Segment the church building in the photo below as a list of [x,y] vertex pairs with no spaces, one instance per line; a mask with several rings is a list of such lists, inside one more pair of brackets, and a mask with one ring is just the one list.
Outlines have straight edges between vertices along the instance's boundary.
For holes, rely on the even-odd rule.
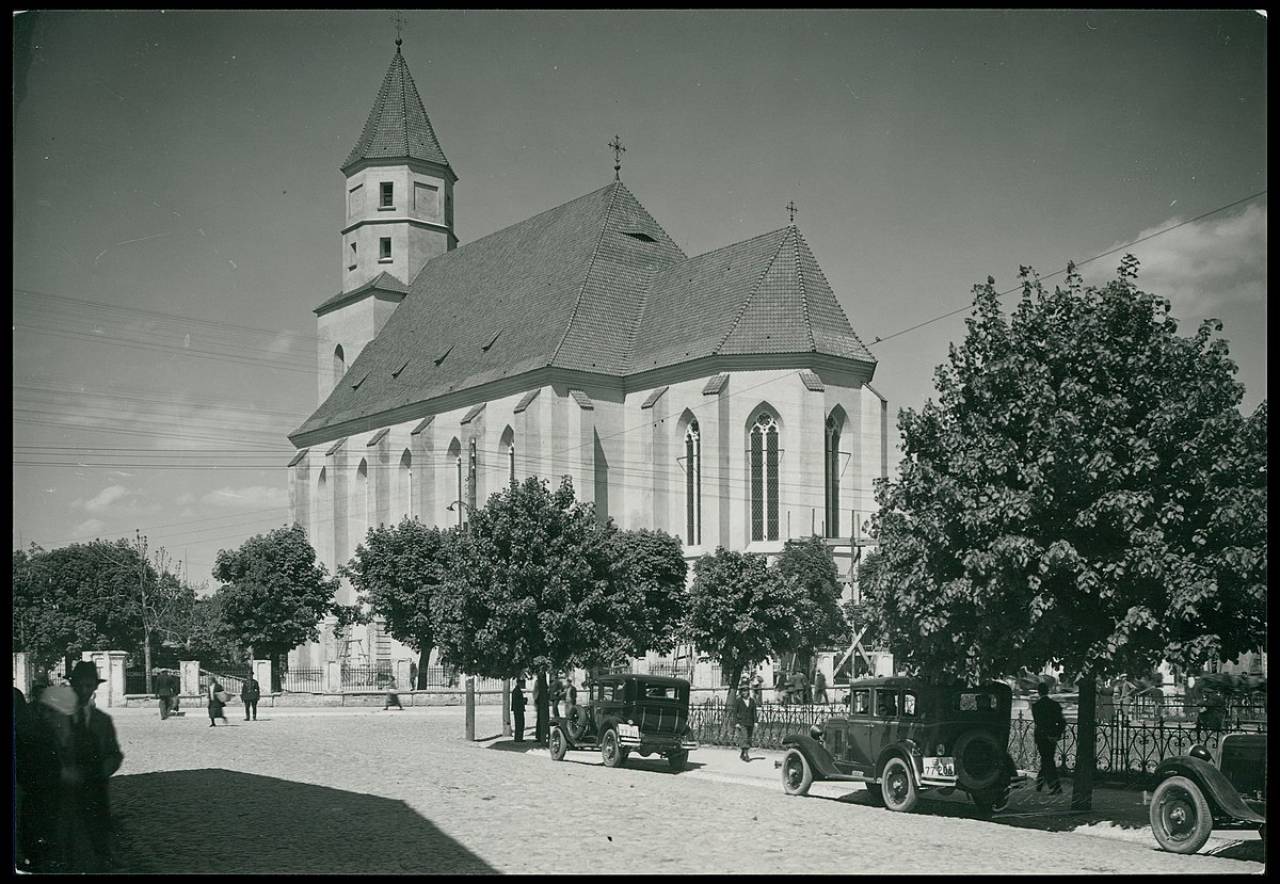
[[[348,561],[369,527],[397,523],[405,514],[441,526],[457,525],[511,481],[538,475],[555,486],[568,475],[577,495],[624,529],[660,529],[680,538],[689,564],[719,547],[776,555],[786,540],[816,534],[829,538],[842,576],[847,579],[854,535],[875,507],[873,482],[887,473],[888,403],[870,386],[877,362],[856,333],[795,223],[688,257],[616,174],[602,186],[472,242],[460,243],[454,229],[456,174],[438,138],[398,46],[359,138],[343,165],[346,214],[340,227],[340,290],[317,305],[318,408],[289,438],[298,451],[288,465],[292,519],[304,526],[329,572]],[[293,651],[290,664],[305,669],[343,658],[373,663],[416,656],[389,639],[375,622],[356,640],[335,638],[331,624],[320,643]],[[339,601],[353,603],[354,590],[344,584]]]

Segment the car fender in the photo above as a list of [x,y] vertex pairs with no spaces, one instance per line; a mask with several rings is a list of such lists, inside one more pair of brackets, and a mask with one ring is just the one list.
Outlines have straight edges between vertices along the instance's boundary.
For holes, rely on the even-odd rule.
[[550,720],[550,727],[557,727],[568,748],[573,749],[577,748],[575,741],[571,738],[566,719],[562,716],[553,716]]
[[1246,804],[1237,791],[1217,767],[1201,759],[1190,756],[1179,756],[1162,761],[1157,767],[1154,776],[1158,783],[1172,776],[1182,776],[1193,781],[1202,789],[1216,815],[1220,815],[1243,821],[1265,823],[1265,818]]
[[890,745],[882,751],[876,761],[875,774],[876,781],[880,780],[885,766],[891,757],[902,757],[907,761],[915,786],[920,789],[920,775],[923,768],[923,755],[920,747],[914,740],[904,739]]
[[784,749],[795,748],[803,754],[813,770],[816,779],[823,779],[842,775],[835,764],[834,759],[822,743],[807,735],[791,734],[783,737],[782,744]]

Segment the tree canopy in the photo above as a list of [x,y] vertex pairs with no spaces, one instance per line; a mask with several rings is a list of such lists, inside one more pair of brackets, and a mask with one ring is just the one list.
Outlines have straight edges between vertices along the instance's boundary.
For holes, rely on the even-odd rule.
[[1230,658],[1266,640],[1266,405],[1246,419],[1239,410],[1242,393],[1218,322],[1205,321],[1194,336],[1179,336],[1167,301],[1136,288],[1136,261],[1127,257],[1117,279],[1102,287],[1085,287],[1073,268],[1064,287],[1047,293],[1029,267],[1023,269],[1023,296],[1010,318],[1004,316],[992,281],[977,287],[966,339],[935,372],[938,402],[900,412],[903,456],[898,480],[878,487],[880,547],[875,567],[862,570],[862,584],[891,640],[896,662],[909,669],[961,676],[997,676],[1052,662],[1086,678],[1147,671],[1163,659],[1190,670],[1212,657]]
[[704,555],[695,563],[695,577],[690,591],[689,611],[685,627],[685,637],[710,659],[717,660],[726,674],[730,691],[737,685],[744,669],[773,656],[802,647],[806,633],[802,618],[807,605],[805,584],[799,579],[783,579],[777,569],[769,567],[763,555],[734,551],[719,547],[713,555]]
[[678,541],[659,532],[618,532],[611,523],[599,524],[592,506],[579,503],[567,478],[554,492],[534,477],[492,496],[485,507],[473,511],[464,529],[457,529],[436,614],[437,642],[445,659],[471,673],[504,679],[525,671],[611,665],[653,647],[670,648],[682,608],[684,565]]
[[848,637],[849,625],[841,604],[841,590],[836,566],[830,550],[822,537],[814,536],[787,540],[775,564],[780,579],[796,583],[801,591],[798,631],[794,639],[794,650],[811,654],[815,649],[828,646]]
[[235,550],[219,550],[212,575],[223,584],[219,592],[221,618],[240,644],[273,661],[272,673],[279,673],[279,657],[300,643],[319,639],[318,626],[324,616],[331,614],[342,616],[341,608],[334,599],[338,583],[316,559],[316,554],[300,525],[295,524],[252,537]]
[[383,616],[388,634],[419,652],[418,688],[426,688],[429,656],[434,645],[435,617],[433,610],[446,577],[450,544],[454,536],[450,531],[428,526],[417,520],[406,517],[396,526],[371,529],[348,565],[341,569],[360,593],[362,602],[368,604],[371,614]]

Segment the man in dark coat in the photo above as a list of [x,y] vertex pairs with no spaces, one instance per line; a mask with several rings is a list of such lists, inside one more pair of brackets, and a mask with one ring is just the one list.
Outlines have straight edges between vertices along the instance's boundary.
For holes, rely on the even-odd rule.
[[108,778],[120,768],[123,758],[110,716],[93,706],[91,700],[99,684],[105,680],[98,678],[96,664],[83,660],[75,665],[69,680],[76,699],[75,708],[69,716],[51,710],[46,718],[55,732],[60,778],[57,847],[59,871],[104,872],[110,869],[111,824],[108,797]]
[[1057,743],[1065,732],[1066,724],[1060,704],[1049,697],[1049,685],[1043,682],[1038,685],[1039,698],[1031,707],[1034,723],[1034,741],[1040,756],[1040,769],[1037,777],[1036,790],[1040,791],[1047,782],[1050,794],[1057,795],[1062,791],[1055,762]]
[[749,752],[752,734],[757,718],[757,706],[752,697],[749,689],[749,685],[744,683],[740,686],[738,696],[730,711],[732,721],[734,725],[736,741],[739,747],[741,760],[750,761]]
[[535,707],[535,741],[541,744],[546,744],[549,734],[549,713],[548,694],[545,671],[536,674],[532,697]]
[[517,680],[511,692],[511,710],[514,722],[513,727],[515,742],[524,742],[524,712],[526,705],[526,700],[523,690],[523,679]]
[[166,720],[174,710],[174,699],[177,693],[177,687],[175,678],[167,672],[160,672],[154,682],[155,691],[159,701],[161,720]]
[[256,721],[257,705],[260,698],[260,686],[251,673],[243,680],[241,696],[244,711],[245,721],[252,720]]
[[14,687],[15,789],[14,817],[16,826],[16,869],[23,872],[45,872],[54,870],[52,864],[61,768],[57,750],[56,736],[34,704],[28,705],[22,692]]

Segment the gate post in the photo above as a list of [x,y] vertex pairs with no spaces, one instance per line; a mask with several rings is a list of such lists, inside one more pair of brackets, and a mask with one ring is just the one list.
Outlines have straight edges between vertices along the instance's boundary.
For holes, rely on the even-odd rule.
[[188,661],[180,661],[180,694],[187,696],[199,696],[201,692],[199,681],[199,661]]
[[504,679],[502,690],[502,737],[512,737],[511,712],[511,687],[512,683],[510,679]]
[[475,681],[474,676],[467,676],[465,684],[465,729],[467,741],[474,741],[475,737]]
[[32,675],[28,656],[26,652],[14,652],[13,657],[13,683],[15,687],[22,691],[25,697],[30,698],[32,683]]

